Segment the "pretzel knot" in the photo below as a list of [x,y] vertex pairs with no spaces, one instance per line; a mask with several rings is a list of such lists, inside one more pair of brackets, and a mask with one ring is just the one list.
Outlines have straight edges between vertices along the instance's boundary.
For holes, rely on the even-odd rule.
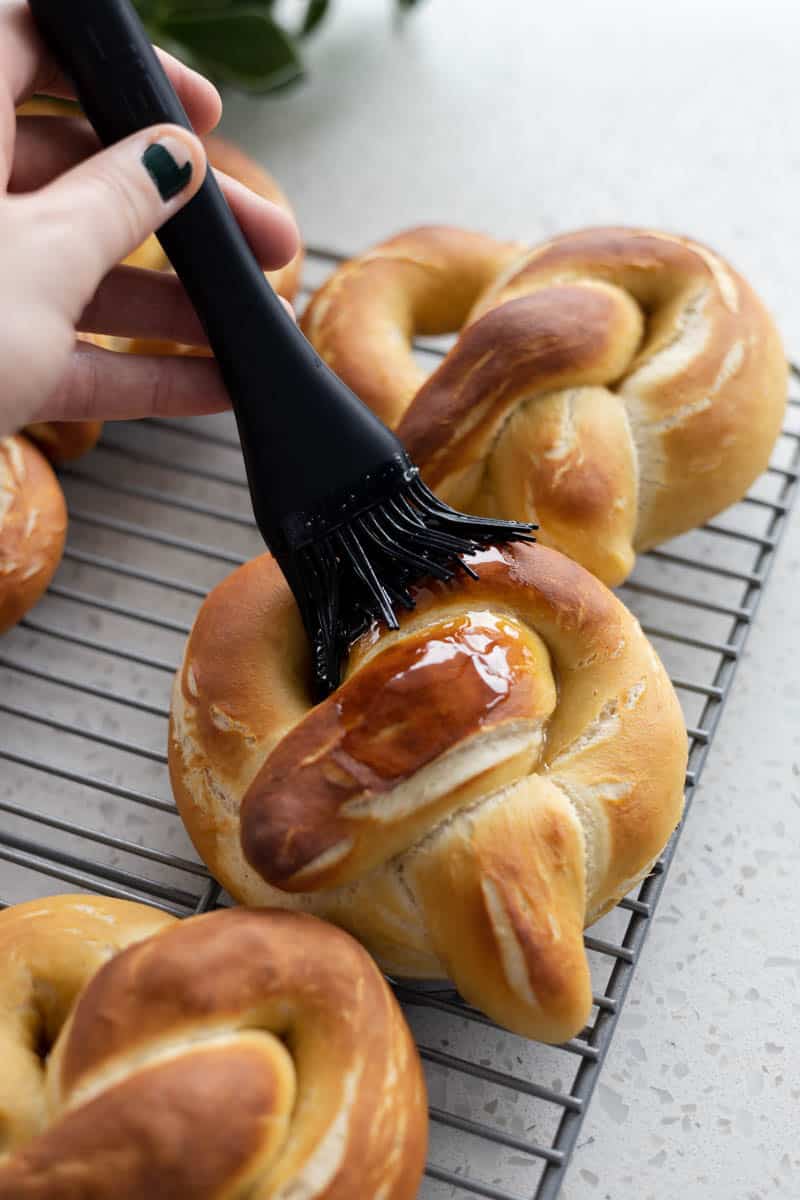
[[[766,465],[780,426],[786,398],[786,363],[777,331],[758,298],[742,277],[710,250],[685,238],[627,229],[594,229],[561,237],[509,260],[509,246],[484,238],[483,261],[507,259],[488,284],[465,273],[464,263],[478,254],[474,233],[427,228],[403,234],[339,269],[316,295],[303,318],[303,329],[321,353],[362,398],[394,426],[431,487],[445,500],[467,511],[540,522],[540,539],[576,559],[611,586],[620,583],[632,569],[636,553],[692,528],[739,499]],[[453,331],[468,321],[452,351],[427,380],[410,355],[412,334]]]
[[592,991],[581,931],[635,884],[660,852],[680,816],[687,745],[680,709],[664,669],[631,614],[598,580],[563,556],[537,545],[485,550],[473,559],[480,579],[422,586],[396,634],[375,628],[354,647],[343,686],[315,708],[307,692],[307,650],[295,606],[273,560],[266,555],[239,569],[211,593],[195,621],[173,695],[169,766],[180,811],[200,852],[227,888],[245,902],[309,908],[355,932],[392,975],[452,978],[465,998],[514,1031],[556,1042],[573,1034],[586,1022]]
[[66,506],[61,488],[50,466],[36,447],[23,436],[0,438],[0,634],[14,625],[39,599],[49,584],[61,560],[67,525]]
[[[368,955],[343,932],[303,914],[234,910],[177,922],[140,905],[86,896],[33,901],[0,914],[0,1197],[4,1200],[139,1200],[150,1196],[173,1200],[212,1200],[245,1195],[255,1200],[353,1200],[413,1200],[423,1168],[426,1137],[425,1095],[419,1061],[397,1003]],[[40,1054],[55,1041],[44,1067]]]
[[[51,463],[60,465],[78,458],[94,448],[102,434],[103,422],[95,420],[38,422],[27,425],[24,430],[24,435],[35,442]],[[81,340],[102,344],[102,339],[92,335],[83,334]]]

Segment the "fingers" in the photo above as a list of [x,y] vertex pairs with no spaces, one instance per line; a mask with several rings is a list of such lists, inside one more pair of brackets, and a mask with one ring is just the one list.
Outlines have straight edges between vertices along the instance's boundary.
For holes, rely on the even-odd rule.
[[196,133],[205,134],[216,128],[222,114],[222,102],[219,93],[212,83],[202,75],[188,67],[173,56],[155,46],[156,53],[181,102]]
[[8,180],[8,192],[21,193],[37,190],[100,150],[100,142],[87,122],[79,118],[43,116],[25,116],[17,118],[16,137],[13,162]]
[[300,245],[298,229],[292,217],[278,205],[261,197],[234,179],[221,172],[214,172],[232,210],[258,262],[267,270],[274,270],[287,264],[296,254]]
[[[36,92],[74,100],[74,91],[41,43],[27,4],[22,0],[0,0],[0,184],[8,178],[13,158],[15,126],[14,113],[15,106]],[[216,126],[221,114],[221,102],[218,92],[210,82],[168,54],[155,48],[194,128],[200,133],[206,133]]]
[[[25,0],[4,0],[0,15],[0,74],[5,80],[14,103],[18,104],[35,92],[65,98],[75,99],[74,91],[43,46]],[[198,132],[207,132],[216,126],[221,114],[221,100],[214,86],[206,79],[180,62],[171,55],[156,48],[157,53],[193,125]]]
[[79,329],[84,332],[134,338],[152,338],[198,346],[207,344],[201,325],[179,280],[174,275],[131,267],[119,266],[105,277],[77,323]]
[[4,78],[9,96],[15,105],[35,91],[47,91],[54,95],[68,95],[66,84],[51,57],[45,50],[37,33],[30,10],[24,0],[16,0],[4,4],[0,21],[0,72]]
[[[37,190],[96,152],[99,147],[98,141],[86,122],[79,119],[59,118],[55,127],[54,118],[36,117],[19,117],[13,168],[9,182],[9,191],[16,193]],[[298,230],[292,218],[277,205],[265,199],[224,173],[214,172],[258,261],[269,271],[283,266],[294,257],[299,245]]]
[[115,353],[84,343],[77,343],[68,372],[57,389],[31,420],[38,421],[92,419],[114,420],[167,415],[177,416],[206,414],[221,411],[230,406],[216,363],[209,358],[184,358],[148,357]]
[[[203,329],[179,280],[172,274],[121,266],[107,275],[77,323],[82,332],[97,333],[130,338],[155,339],[202,347],[208,343]],[[293,316],[291,305],[284,301],[287,311]]]
[[200,139],[179,127],[165,125],[142,131],[97,154],[32,195],[8,199],[9,204],[24,205],[30,247],[26,247],[32,282],[74,324],[92,297],[105,275],[184,205],[201,186],[206,170],[206,158]]

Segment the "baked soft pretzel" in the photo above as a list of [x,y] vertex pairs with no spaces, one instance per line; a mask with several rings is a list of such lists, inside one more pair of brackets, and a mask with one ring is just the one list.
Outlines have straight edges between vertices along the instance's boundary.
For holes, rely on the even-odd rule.
[[[780,426],[786,398],[786,362],[776,327],[749,285],[715,253],[687,239],[653,232],[610,228],[565,235],[516,257],[481,294],[463,290],[458,271],[460,240],[464,262],[475,254],[475,235],[456,230],[421,229],[399,236],[341,268],[310,302],[302,327],[320,352],[363,399],[394,424],[430,486],[444,499],[465,510],[540,522],[540,540],[569,554],[612,586],[628,576],[637,553],[699,524],[738,499],[766,465]],[[448,287],[459,295],[458,317],[437,327],[457,329],[475,301],[459,340],[437,370],[424,383],[411,355],[411,335],[431,331],[425,317],[429,303],[443,314]],[[447,267],[438,268],[443,239],[451,248]],[[373,366],[383,359],[388,365],[380,374]],[[484,239],[489,257],[497,243]],[[376,382],[364,386],[367,368]]]
[[78,420],[73,421],[39,422],[27,425],[24,434],[34,441],[50,461],[56,465],[68,462],[80,457],[95,446],[102,432],[103,422],[98,420]]
[[301,913],[235,910],[177,921],[141,905],[86,896],[64,896],[18,905],[0,916],[0,1200],[144,1200],[224,1200],[245,1195],[253,1200],[414,1200],[422,1170],[426,1143],[425,1095],[419,1060],[398,1005],[369,956],[345,933]]
[[38,601],[50,582],[60,562],[66,533],[66,508],[62,490],[50,466],[36,447],[23,436],[0,438],[0,634],[13,625]]
[[414,335],[439,335],[458,329],[465,323],[476,300],[502,272],[522,255],[524,244],[502,242],[483,234],[445,227],[426,227],[396,236],[360,258],[344,263],[315,294],[301,320],[301,328],[327,362],[386,423],[396,426],[427,376],[412,355],[411,340]]
[[312,708],[306,638],[288,588],[272,558],[263,556],[238,569],[210,593],[193,626],[173,693],[169,758],[173,790],[191,838],[213,872],[241,902],[301,907],[327,917],[356,934],[392,975],[451,978],[465,998],[514,1031],[553,1042],[571,1036],[586,1022],[592,993],[581,931],[634,886],[660,852],[680,816],[687,745],[681,711],[664,669],[634,618],[603,584],[568,558],[539,545],[482,550],[474,562],[481,577],[419,587],[414,611],[400,616],[400,631],[369,631],[351,652],[344,682],[326,701]]

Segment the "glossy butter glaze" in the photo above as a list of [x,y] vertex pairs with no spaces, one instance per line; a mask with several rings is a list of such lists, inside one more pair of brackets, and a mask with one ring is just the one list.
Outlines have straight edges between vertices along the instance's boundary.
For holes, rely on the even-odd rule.
[[[249,788],[242,805],[242,845],[249,862],[275,885],[290,888],[300,872],[303,886],[310,886],[306,870],[326,853],[340,869],[342,858],[354,851],[358,825],[381,823],[381,796],[396,816],[399,801],[387,795],[471,737],[514,722],[531,722],[555,707],[555,689],[548,655],[537,635],[512,618],[485,610],[474,610],[441,619],[374,654],[330,698],[317,707],[273,750]],[[417,813],[440,802],[442,793],[433,788],[428,804],[424,799],[400,814],[416,829]]]

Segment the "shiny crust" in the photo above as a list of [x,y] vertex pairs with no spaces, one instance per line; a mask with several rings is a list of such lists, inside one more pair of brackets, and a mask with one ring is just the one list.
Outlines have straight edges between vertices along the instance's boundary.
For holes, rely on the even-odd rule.
[[588,1016],[592,995],[581,930],[630,889],[658,855],[680,816],[687,744],[680,708],[663,668],[632,615],[602,584],[575,563],[544,547],[521,545],[482,552],[476,564],[481,579],[422,586],[398,633],[373,629],[353,650],[344,683],[325,703],[313,708],[307,690],[307,647],[289,591],[269,555],[247,563],[212,591],[197,616],[174,688],[169,750],[170,773],[178,806],[196,847],[224,886],[242,902],[308,909],[339,923],[359,937],[391,974],[452,978],[464,996],[500,1023],[529,1036],[558,1041],[577,1032]]
[[65,539],[67,518],[63,493],[52,469],[37,448],[23,436],[0,439],[0,633],[15,625],[40,598],[49,584],[60,562]]
[[[765,466],[780,428],[786,397],[786,360],[774,323],[748,284],[716,254],[689,239],[647,231],[605,227],[565,235],[521,255],[497,273],[466,314],[445,327],[454,330],[467,321],[454,348],[427,381],[411,365],[410,336],[423,328],[405,319],[411,287],[399,270],[384,260],[381,275],[370,265],[404,236],[339,269],[310,302],[302,326],[319,350],[363,399],[393,423],[432,487],[445,499],[469,511],[540,521],[542,541],[567,553],[613,586],[631,571],[636,553],[694,527],[740,498]],[[414,230],[417,269],[436,254],[441,230]],[[363,386],[363,363],[389,357],[395,369],[375,375],[372,388]],[[460,286],[455,264],[447,278],[437,277],[436,292]],[[425,288],[413,293],[414,308],[425,307]]]
[[[0,914],[0,1051],[4,1067],[0,1084],[0,1200],[72,1200],[76,1195],[131,1200],[158,1195],[213,1200],[246,1193],[269,1199],[295,1193],[304,1200],[413,1199],[425,1159],[427,1117],[420,1062],[397,1004],[373,962],[348,935],[307,915],[237,909],[178,922],[145,906],[87,896],[65,896],[21,905]],[[44,1068],[38,1054],[55,1043]]]
[[[556,699],[547,655],[539,640],[517,622],[478,612],[436,623],[392,645],[306,716],[274,749],[245,794],[241,809],[242,845],[246,858],[267,881],[294,892],[348,883],[425,836],[434,820],[467,803],[467,788],[446,789],[442,796],[418,807],[409,801],[398,804],[399,789],[408,790],[420,770],[431,766],[479,729],[482,737],[529,725],[534,738],[540,723],[551,715]],[[373,819],[381,800],[399,806],[391,825]]]

